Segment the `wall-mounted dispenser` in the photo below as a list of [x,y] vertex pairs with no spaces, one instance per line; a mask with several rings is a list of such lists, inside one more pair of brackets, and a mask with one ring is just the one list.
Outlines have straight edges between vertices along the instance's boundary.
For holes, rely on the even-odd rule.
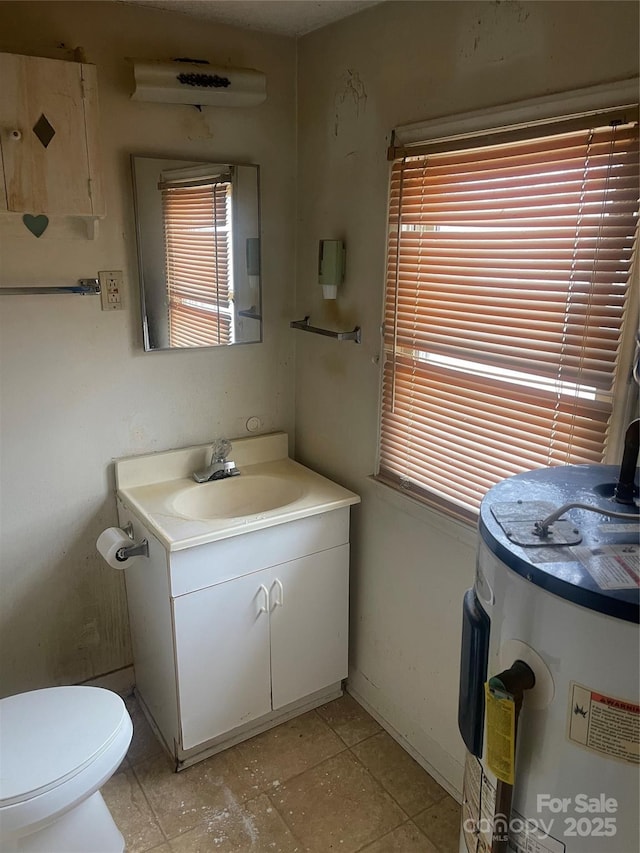
[[246,239],[246,264],[247,278],[249,289],[249,296],[251,304],[251,309],[247,312],[242,312],[244,316],[251,316],[259,314],[260,297],[260,238],[256,237],[250,237]]
[[343,282],[345,273],[346,253],[344,243],[339,240],[320,240],[319,245],[318,276],[319,283],[323,288],[323,299],[337,299],[337,287]]
[[178,60],[167,62],[133,60],[135,83],[135,89],[131,97],[135,100],[196,105],[229,106],[253,106],[266,100],[266,78],[264,73],[253,69],[213,67],[204,61]]
[[250,278],[260,276],[260,239],[253,237],[246,239],[246,258],[247,274]]

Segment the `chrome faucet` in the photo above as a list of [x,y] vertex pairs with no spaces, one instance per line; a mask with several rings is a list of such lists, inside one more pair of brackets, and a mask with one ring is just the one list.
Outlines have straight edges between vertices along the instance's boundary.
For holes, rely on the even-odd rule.
[[233,461],[226,459],[232,448],[231,442],[226,439],[216,439],[213,444],[210,464],[204,470],[194,472],[192,476],[196,482],[201,483],[224,479],[241,474]]

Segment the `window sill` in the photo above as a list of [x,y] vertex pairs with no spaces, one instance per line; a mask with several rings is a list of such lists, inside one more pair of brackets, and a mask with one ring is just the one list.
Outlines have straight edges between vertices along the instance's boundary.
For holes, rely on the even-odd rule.
[[379,478],[375,475],[371,475],[366,478],[367,484],[372,483],[371,494],[393,507],[394,509],[412,517],[417,521],[430,527],[435,531],[459,542],[475,550],[477,546],[477,523],[469,521],[459,520],[427,504],[416,497],[405,492],[386,481]]

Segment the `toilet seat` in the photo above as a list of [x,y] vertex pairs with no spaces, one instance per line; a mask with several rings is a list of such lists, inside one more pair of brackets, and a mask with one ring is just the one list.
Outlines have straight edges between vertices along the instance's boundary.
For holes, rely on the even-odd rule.
[[0,700],[0,754],[2,758],[2,771],[0,781],[0,806],[8,806],[39,795],[69,780],[110,747],[128,716],[124,704],[118,695],[103,689],[74,686],[32,691]]
[[58,815],[98,790],[113,773],[123,759],[131,740],[132,724],[122,699],[115,693],[95,687],[72,686],[37,690],[0,700],[0,833],[16,834],[45,825]]

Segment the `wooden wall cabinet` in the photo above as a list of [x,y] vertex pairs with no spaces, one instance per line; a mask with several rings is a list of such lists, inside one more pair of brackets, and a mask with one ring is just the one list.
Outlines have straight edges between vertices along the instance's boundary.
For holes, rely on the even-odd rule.
[[98,158],[97,74],[95,66],[83,63],[0,53],[0,211],[95,218],[104,216],[105,210]]

